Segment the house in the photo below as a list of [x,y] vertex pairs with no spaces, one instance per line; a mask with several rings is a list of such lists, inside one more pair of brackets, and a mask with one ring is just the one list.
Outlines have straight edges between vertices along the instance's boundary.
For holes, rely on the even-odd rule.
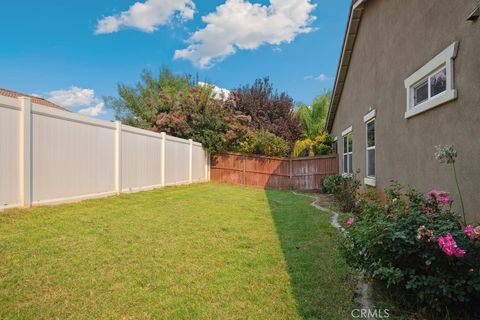
[[34,96],[16,92],[11,90],[0,88],[0,95],[12,98],[27,97],[29,97],[33,103],[65,111],[69,111],[67,109],[56,104],[52,102],[37,96]]
[[376,187],[381,190],[390,185],[392,180],[424,192],[437,188],[449,191],[455,200],[454,209],[459,210],[459,197],[451,166],[434,161],[434,145],[452,144],[459,151],[456,167],[464,200],[467,217],[470,221],[480,222],[480,27],[478,0],[438,0],[434,1],[416,0],[354,0],[351,7],[349,19],[327,119],[327,129],[336,140],[340,172],[350,174],[359,170],[358,177],[364,185]]

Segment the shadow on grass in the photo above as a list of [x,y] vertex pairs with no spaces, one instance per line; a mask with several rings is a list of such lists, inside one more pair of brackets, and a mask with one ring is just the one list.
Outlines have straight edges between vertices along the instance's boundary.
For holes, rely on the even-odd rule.
[[352,302],[354,281],[344,259],[340,254],[336,246],[335,231],[331,226],[329,213],[323,212],[309,205],[314,199],[305,196],[295,195],[288,191],[265,190],[267,197],[290,279],[299,315],[305,319],[346,319],[350,318],[351,311],[354,307]]

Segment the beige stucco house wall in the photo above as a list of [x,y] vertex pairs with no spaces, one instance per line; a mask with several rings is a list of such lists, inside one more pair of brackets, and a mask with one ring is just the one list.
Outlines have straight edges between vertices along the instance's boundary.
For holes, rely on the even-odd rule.
[[[449,191],[455,200],[455,209],[459,210],[459,198],[450,165],[440,164],[433,159],[434,145],[453,144],[459,153],[457,167],[468,218],[472,222],[480,222],[480,19],[473,21],[466,20],[478,5],[478,0],[372,0],[364,1],[358,0],[353,4],[326,127],[337,140],[341,171],[343,165],[342,156],[343,150],[342,133],[351,126],[353,142],[352,169],[360,171],[359,177],[361,181],[376,185],[380,189],[386,188],[394,180],[425,192],[437,187]],[[453,65],[451,82],[456,98],[425,111],[406,118],[408,96],[405,81],[447,48],[454,50],[454,58],[449,60]],[[366,180],[366,124],[363,117],[373,110],[375,114],[375,180]]]

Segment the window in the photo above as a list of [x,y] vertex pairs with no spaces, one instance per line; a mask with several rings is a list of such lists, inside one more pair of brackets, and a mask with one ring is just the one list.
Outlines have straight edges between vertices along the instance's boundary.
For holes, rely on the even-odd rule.
[[342,135],[343,135],[343,173],[345,174],[349,174],[353,173],[352,164],[353,166],[352,154],[353,156],[353,142],[352,129],[350,126],[350,128],[344,131]]
[[364,183],[367,185],[376,186],[375,171],[375,155],[376,151],[375,150],[376,144],[375,140],[376,136],[375,133],[376,129],[375,124],[376,110],[371,110],[368,114],[364,116],[364,121],[366,125],[366,176],[364,179]]
[[422,83],[415,88],[414,89],[414,106],[415,106],[427,100],[428,100],[428,81],[426,80],[425,79]]
[[332,153],[337,154],[338,152],[338,144],[337,137],[335,137],[332,144]]
[[429,78],[430,84],[430,96],[433,97],[441,93],[446,91],[447,87],[446,86],[446,68],[442,68],[441,70],[437,72]]
[[405,118],[409,118],[457,98],[457,92],[454,88],[453,77],[454,69],[454,60],[457,54],[458,42],[455,42],[435,57],[429,62],[405,80],[405,85],[407,92],[407,109],[405,114]]
[[374,119],[366,123],[367,133],[366,146],[367,146],[366,150],[367,154],[367,177],[375,177],[375,119]]
[[442,67],[426,79],[424,80],[413,89],[414,101],[413,105],[415,107],[432,98],[446,91],[446,68],[442,66]]

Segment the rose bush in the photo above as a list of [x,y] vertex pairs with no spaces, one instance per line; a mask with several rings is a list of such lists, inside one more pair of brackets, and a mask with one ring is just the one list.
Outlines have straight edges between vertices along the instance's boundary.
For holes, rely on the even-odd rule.
[[440,313],[447,311],[466,312],[471,315],[478,311],[480,300],[480,226],[462,225],[462,218],[451,210],[451,200],[447,191],[433,190],[426,195],[421,194],[411,189],[404,192],[400,186],[395,185],[386,191],[387,198],[386,205],[370,193],[359,197],[361,212],[355,215],[341,240],[343,251],[349,263],[368,277],[386,285],[391,290],[399,290],[417,309],[424,309],[431,312]]

